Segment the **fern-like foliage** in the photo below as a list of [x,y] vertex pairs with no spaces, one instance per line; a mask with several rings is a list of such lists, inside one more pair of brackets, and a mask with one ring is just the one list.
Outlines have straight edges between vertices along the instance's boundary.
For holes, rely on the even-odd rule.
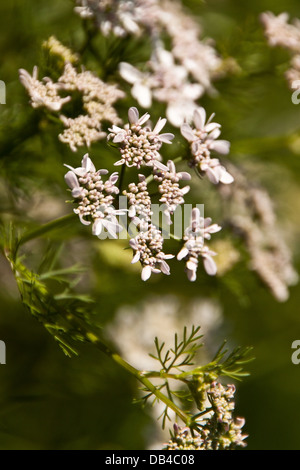
[[66,268],[56,268],[59,251],[57,246],[48,248],[36,273],[26,266],[24,256],[19,256],[18,249],[19,238],[12,225],[1,230],[1,244],[3,252],[9,262],[19,290],[22,302],[28,311],[40,322],[59,344],[65,354],[70,357],[78,354],[75,343],[79,341],[86,341],[87,325],[91,325],[90,316],[90,305],[92,301],[88,296],[75,293],[73,289],[78,281],[78,277],[82,270],[80,266],[76,265]]

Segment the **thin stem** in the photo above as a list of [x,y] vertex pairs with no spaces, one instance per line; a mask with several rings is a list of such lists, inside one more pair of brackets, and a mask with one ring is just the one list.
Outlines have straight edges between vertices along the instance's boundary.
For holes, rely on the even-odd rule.
[[193,416],[193,420],[195,420],[212,411],[213,411],[213,408],[211,407]]
[[83,20],[83,28],[86,34],[86,37],[84,42],[79,50],[79,54],[81,55],[90,47],[92,39],[97,35],[98,31],[96,28],[90,29],[88,28],[89,24],[90,23],[86,20]]
[[178,163],[182,161],[183,161],[184,158],[181,156],[178,157],[173,160],[174,165],[175,164]]
[[122,188],[122,186],[124,178],[126,167],[126,165],[122,165],[120,176],[119,183],[118,187],[120,192],[121,192]]
[[154,179],[154,175],[152,174],[148,176],[145,180],[146,184],[147,184],[151,183]]
[[93,333],[87,333],[87,337],[97,348],[103,352],[108,356],[115,362],[132,375],[148,389],[157,399],[162,401],[166,406],[173,410],[180,419],[187,425],[191,422],[189,416],[179,409],[177,405],[166,396],[154,385],[147,378],[145,373],[137,369],[128,363],[120,356],[112,351]]
[[62,228],[69,224],[76,216],[73,212],[72,214],[67,215],[54,220],[43,225],[35,229],[24,234],[20,239],[17,245],[16,252],[20,246],[32,240],[48,233],[52,231],[57,229]]
[[186,383],[186,381],[182,373],[177,374],[166,372],[162,370],[160,371],[150,371],[143,373],[144,377],[151,378],[155,378],[179,380]]
[[62,125],[62,121],[56,116],[52,114],[48,113],[46,115],[48,120],[54,122],[54,123]]
[[[183,240],[177,237],[173,234],[170,232],[169,233],[170,238],[176,241],[180,242]],[[160,227],[157,228],[163,233],[163,229]]]

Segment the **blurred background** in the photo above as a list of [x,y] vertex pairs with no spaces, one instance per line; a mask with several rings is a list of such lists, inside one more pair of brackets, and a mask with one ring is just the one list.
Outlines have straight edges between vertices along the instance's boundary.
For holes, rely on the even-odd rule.
[[[226,228],[222,239],[224,250],[233,254],[230,262],[225,259],[224,274],[212,279],[200,272],[196,283],[188,283],[181,263],[171,263],[172,276],[154,276],[145,284],[140,279],[139,269],[130,264],[131,254],[121,242],[95,240],[84,226],[75,223],[73,227],[53,235],[52,244],[62,245],[61,257],[67,264],[80,263],[86,268],[78,288],[94,298],[93,311],[95,321],[130,360],[150,352],[154,337],[164,330],[173,334],[187,322],[202,325],[205,346],[202,360],[210,359],[226,337],[230,346],[253,346],[256,360],[249,365],[250,376],[237,385],[237,414],[246,418],[245,431],[249,434],[248,449],[299,449],[299,409],[300,367],[291,362],[293,340],[300,339],[300,286],[291,287],[289,300],[278,302],[249,266],[249,259],[239,240]],[[14,278],[7,262],[2,256],[0,263],[0,337],[7,345],[7,366],[0,365],[0,449],[142,449],[156,446],[162,437],[151,410],[144,410],[132,402],[138,395],[135,380],[91,347],[82,344],[78,358],[67,359],[47,332],[22,306]],[[203,97],[200,102],[209,112],[216,112],[216,121],[222,124],[222,137],[231,141],[232,149],[229,159],[246,170],[248,180],[267,189],[274,204],[279,229],[292,253],[295,270],[300,272],[300,253],[298,241],[300,233],[300,106],[294,105],[284,74],[289,66],[290,54],[281,48],[269,48],[259,20],[260,12],[270,10],[277,14],[286,10],[292,18],[300,16],[299,0],[242,2],[231,0],[208,0],[204,2],[185,0],[185,4],[201,23],[204,37],[213,38],[218,52],[223,58],[232,60],[234,70],[214,83],[217,94]],[[0,46],[1,56],[0,77],[7,85],[7,105],[0,105],[0,215],[4,223],[13,220],[18,226],[42,223],[69,213],[72,207],[64,203],[68,197],[63,179],[63,163],[78,166],[85,149],[74,154],[56,138],[60,130],[29,107],[27,94],[18,79],[18,69],[24,68],[29,71],[43,60],[40,44],[53,34],[68,47],[77,50],[85,39],[81,19],[73,13],[73,1],[11,0],[0,4]],[[220,195],[204,180],[191,186],[193,200],[205,204],[206,213],[222,225],[226,203],[221,206]],[[94,144],[90,153],[100,169],[111,164],[110,152],[105,143]],[[47,240],[26,245],[25,253],[32,268],[39,262],[47,246]],[[82,59],[86,65],[97,72],[93,59],[87,55]],[[126,115],[126,103],[122,103],[120,112]]]

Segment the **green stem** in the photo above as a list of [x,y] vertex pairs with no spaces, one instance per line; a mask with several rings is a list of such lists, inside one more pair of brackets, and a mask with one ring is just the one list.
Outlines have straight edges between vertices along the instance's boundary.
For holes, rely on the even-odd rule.
[[144,374],[145,377],[150,378],[161,378],[179,380],[185,382],[184,377],[182,374],[183,373],[176,374],[165,372],[162,370],[160,371],[149,371]]
[[[180,242],[183,240],[177,237],[173,234],[170,232],[169,233],[170,238],[176,241]],[[163,234],[163,230],[162,227],[158,226],[158,228]]]
[[193,420],[195,421],[206,414],[214,410],[213,409],[212,407],[209,408],[193,416]]
[[16,252],[20,246],[32,240],[48,233],[54,230],[62,228],[69,224],[73,219],[74,221],[76,216],[74,213],[67,215],[54,220],[43,225],[35,229],[24,234],[20,239],[17,245],[17,247]]
[[48,120],[54,122],[54,123],[62,125],[62,121],[56,116],[52,114],[48,113],[46,113],[46,116]]
[[122,186],[124,178],[126,167],[126,165],[122,165],[120,176],[119,184],[118,187],[121,194],[122,188]]
[[178,163],[182,161],[183,161],[184,158],[181,156],[180,156],[175,159],[173,161],[174,164]]
[[189,416],[179,409],[178,406],[153,385],[146,376],[147,374],[137,369],[128,363],[120,356],[112,351],[103,343],[99,339],[94,333],[87,333],[88,340],[92,342],[96,347],[108,356],[115,362],[124,369],[132,375],[148,389],[157,399],[162,401],[167,406],[174,411],[179,418],[187,425],[191,422]]

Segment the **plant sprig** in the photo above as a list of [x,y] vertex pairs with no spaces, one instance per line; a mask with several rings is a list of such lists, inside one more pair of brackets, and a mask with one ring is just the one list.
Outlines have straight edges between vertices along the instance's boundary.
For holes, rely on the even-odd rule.
[[163,372],[168,373],[173,369],[180,371],[182,367],[193,365],[193,360],[197,351],[202,347],[202,344],[197,342],[204,336],[198,334],[200,327],[195,328],[193,325],[190,334],[187,333],[187,329],[185,326],[184,328],[182,341],[178,339],[178,333],[175,334],[174,343],[174,348],[169,349],[164,353],[165,343],[160,343],[157,337],[155,339],[156,355],[150,354],[150,356],[160,362]]

